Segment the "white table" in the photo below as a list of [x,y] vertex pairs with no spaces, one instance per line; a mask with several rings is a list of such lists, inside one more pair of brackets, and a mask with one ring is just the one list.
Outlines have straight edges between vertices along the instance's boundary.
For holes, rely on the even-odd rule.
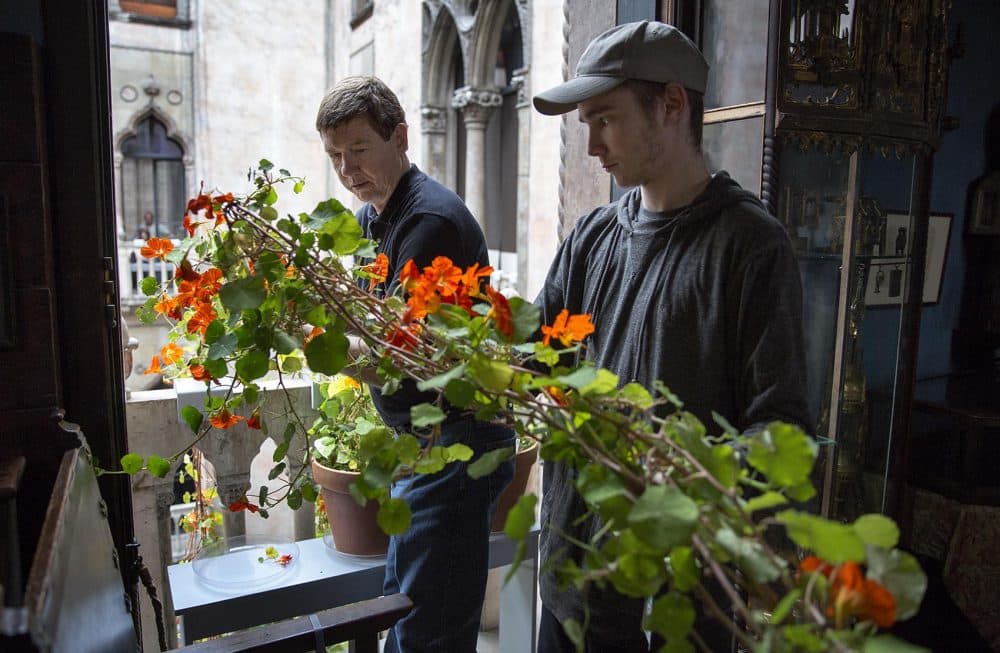
[[[288,571],[271,584],[246,590],[224,590],[206,584],[195,574],[191,563],[168,566],[168,576],[175,614],[182,617],[184,643],[214,635],[235,631],[381,596],[385,557],[363,558],[340,554],[325,544],[321,537],[297,542],[299,555]],[[499,641],[501,653],[535,652],[536,619],[537,547],[538,528],[536,524],[529,536],[526,558],[508,583],[501,588]],[[489,567],[506,569],[514,559],[516,545],[502,533],[491,536]]]

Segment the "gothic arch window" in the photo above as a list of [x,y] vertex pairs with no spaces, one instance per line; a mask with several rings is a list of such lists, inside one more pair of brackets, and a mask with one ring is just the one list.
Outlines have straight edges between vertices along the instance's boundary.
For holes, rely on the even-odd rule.
[[134,134],[123,141],[121,145],[122,160],[121,183],[121,213],[126,237],[136,238],[157,237],[183,237],[182,222],[186,195],[183,146],[175,140],[169,137],[166,125],[154,116],[149,116],[139,123]]

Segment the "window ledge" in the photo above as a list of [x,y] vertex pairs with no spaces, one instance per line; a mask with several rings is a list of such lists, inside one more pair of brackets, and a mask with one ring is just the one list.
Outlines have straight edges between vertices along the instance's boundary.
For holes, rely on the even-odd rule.
[[191,20],[174,17],[162,17],[150,16],[122,11],[109,13],[109,19],[125,22],[150,25],[180,29],[190,29],[194,23]]

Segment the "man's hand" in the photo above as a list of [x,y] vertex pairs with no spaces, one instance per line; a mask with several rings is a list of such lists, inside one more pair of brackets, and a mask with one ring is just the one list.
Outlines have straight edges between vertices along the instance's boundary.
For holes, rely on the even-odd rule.
[[358,335],[347,335],[349,344],[347,353],[349,362],[341,372],[373,387],[378,388],[382,387],[382,381],[377,374],[377,361],[372,356],[372,349]]

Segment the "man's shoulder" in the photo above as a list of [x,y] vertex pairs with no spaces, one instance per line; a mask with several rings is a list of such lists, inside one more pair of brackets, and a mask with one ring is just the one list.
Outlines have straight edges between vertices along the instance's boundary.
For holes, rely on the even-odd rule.
[[610,225],[617,222],[618,206],[618,202],[611,202],[597,207],[577,219],[573,226],[571,233],[576,236],[580,236],[601,231]]
[[472,216],[463,200],[452,190],[430,176],[418,170],[412,185],[413,200],[409,212],[422,214],[437,215],[444,218],[464,220]]
[[727,228],[739,231],[741,236],[753,239],[769,240],[775,238],[786,239],[787,235],[785,227],[776,217],[772,215],[761,201],[751,193],[747,193],[745,197],[722,208],[721,212],[722,222]]

